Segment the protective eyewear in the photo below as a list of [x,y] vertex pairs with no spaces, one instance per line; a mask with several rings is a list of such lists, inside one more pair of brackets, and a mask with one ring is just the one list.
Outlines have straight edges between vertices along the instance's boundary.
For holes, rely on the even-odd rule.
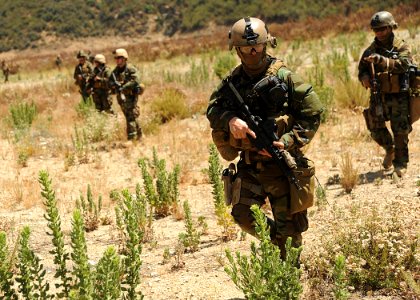
[[251,54],[253,50],[258,53],[262,52],[264,48],[265,45],[263,44],[259,44],[255,45],[245,46],[238,47],[240,51],[244,54]]
[[125,57],[122,56],[115,56],[114,59],[121,59]]
[[383,27],[375,28],[371,29],[376,33],[377,32],[383,32],[384,31],[389,27],[385,26]]

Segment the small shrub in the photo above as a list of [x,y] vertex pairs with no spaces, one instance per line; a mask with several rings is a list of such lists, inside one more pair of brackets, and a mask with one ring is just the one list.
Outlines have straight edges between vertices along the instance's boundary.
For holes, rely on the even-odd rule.
[[78,103],[75,109],[76,109],[77,114],[80,118],[85,119],[92,114],[95,113],[95,107],[92,96],[88,96],[90,97],[86,98],[86,101],[82,100]]
[[355,167],[354,168],[352,155],[347,152],[342,155],[341,159],[342,159],[340,166],[341,172],[340,182],[346,193],[350,193],[358,183],[358,171]]
[[9,111],[10,115],[9,117],[12,127],[16,130],[26,130],[30,128],[33,122],[37,115],[37,111],[36,107],[34,103],[29,104],[25,102],[13,104],[9,105]]
[[230,52],[223,52],[216,56],[216,60],[213,66],[213,68],[214,72],[219,79],[221,79],[225,77],[237,64],[237,62],[235,56]]
[[103,256],[99,261],[96,270],[95,282],[93,295],[93,299],[120,299],[121,291],[120,282],[120,278],[122,274],[121,260],[113,246],[108,247]]
[[346,284],[346,272],[345,257],[342,255],[338,255],[336,258],[333,273],[333,278],[335,286],[333,292],[334,290],[334,293],[335,299],[340,300],[344,300],[348,299],[349,295],[349,292],[347,291]]
[[100,214],[102,207],[102,198],[101,194],[98,198],[97,203],[94,201],[90,185],[88,183],[86,201],[82,194],[80,195],[80,199],[76,201],[76,207],[81,211],[84,221],[85,231],[89,232],[97,229],[100,222]]
[[186,118],[190,116],[190,112],[186,100],[186,95],[181,91],[177,89],[171,88],[167,88],[162,91],[158,97],[154,99],[151,105],[152,113],[153,114],[160,119],[161,124],[165,123],[175,118],[181,119]]
[[[144,184],[145,195],[149,204],[153,207],[155,215],[158,217],[165,217],[171,214],[171,208],[175,205],[179,203],[179,185],[180,169],[179,164],[175,166],[171,173],[166,170],[166,161],[163,159],[159,159],[155,148],[153,148],[153,157],[152,164],[148,167],[147,159],[139,159],[138,164],[141,170]],[[156,178],[155,185],[151,170]]]
[[189,205],[187,201],[184,201],[183,208],[184,208],[185,220],[185,224],[186,232],[184,233],[180,233],[179,236],[179,240],[184,246],[186,251],[194,252],[198,250],[198,247],[200,243],[200,237],[201,233],[197,231],[196,226],[193,221],[192,219],[191,212]]
[[324,188],[320,185],[318,185],[315,192],[317,201],[316,204],[319,208],[321,208],[325,207],[328,202],[327,200],[326,193],[326,189]]
[[225,267],[225,271],[231,278],[235,284],[245,295],[246,299],[298,299],[303,290],[299,280],[301,272],[296,266],[302,247],[296,248],[292,248],[291,243],[291,238],[288,238],[286,245],[286,260],[282,261],[280,258],[280,252],[279,248],[271,243],[270,236],[270,231],[264,214],[255,204],[251,208],[256,221],[256,232],[259,239],[259,247],[256,246],[255,242],[251,242],[251,253],[249,258],[240,254],[240,252],[236,252],[236,261],[230,251],[226,249],[226,254],[229,261],[229,265]]
[[15,292],[13,285],[14,285],[13,278],[13,268],[10,257],[9,250],[7,244],[7,240],[5,232],[0,231],[0,299],[6,299],[17,300],[18,298]]
[[216,216],[218,225],[223,227],[222,238],[225,242],[233,239],[236,237],[237,231],[235,224],[232,217],[229,212],[228,208],[225,203],[224,189],[222,180],[220,179],[222,171],[222,167],[220,161],[217,149],[214,144],[210,144],[209,149],[209,159],[208,161],[209,165],[208,174],[209,180],[212,186],[212,192],[215,211]]
[[339,107],[353,109],[359,107],[367,107],[369,102],[369,92],[361,85],[359,81],[354,79],[351,79],[344,83],[342,82],[337,83],[336,88],[335,97],[335,101]]
[[347,51],[345,51],[341,53],[335,50],[333,50],[332,54],[326,56],[326,62],[328,69],[331,73],[334,79],[335,79],[344,83],[348,82],[350,79],[349,65],[349,61]]
[[72,136],[72,140],[75,157],[77,158],[79,163],[87,163],[89,159],[90,145],[86,130],[84,128],[80,129],[75,125],[74,128],[74,136]]
[[29,243],[30,230],[28,226],[25,226],[21,232],[19,239],[18,261],[16,266],[19,271],[16,278],[16,282],[18,283],[18,289],[24,299],[51,299],[54,297],[48,293],[49,289],[49,283],[45,279],[46,271],[41,263],[39,258],[35,255],[34,251],[30,248]]
[[191,86],[198,86],[208,82],[209,80],[209,69],[207,64],[205,60],[203,59],[202,58],[198,64],[194,61],[193,60],[190,64],[189,70],[184,76],[184,83]]
[[312,84],[314,89],[318,96],[324,108],[324,110],[321,115],[321,122],[324,123],[328,120],[333,110],[334,102],[334,89],[326,85],[325,84],[325,80],[324,71],[318,64],[308,72],[308,81]]

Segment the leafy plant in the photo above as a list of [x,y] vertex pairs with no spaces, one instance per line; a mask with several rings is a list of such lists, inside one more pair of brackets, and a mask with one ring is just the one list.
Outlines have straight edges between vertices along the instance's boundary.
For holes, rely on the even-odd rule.
[[9,256],[9,250],[7,244],[7,240],[5,232],[0,231],[0,299],[6,299],[17,300],[18,298],[15,292],[13,285],[14,285],[13,278],[13,273],[11,260]]
[[335,286],[334,289],[334,293],[335,299],[340,300],[344,300],[348,299],[349,295],[349,292],[347,291],[346,284],[346,272],[345,257],[342,255],[338,255],[336,258],[333,273],[333,277]]
[[194,252],[198,250],[198,247],[200,243],[200,239],[201,233],[197,231],[196,227],[192,219],[191,212],[188,202],[189,201],[184,201],[183,208],[184,208],[185,220],[185,226],[186,232],[184,233],[180,233],[179,236],[179,240],[184,246],[187,251]]
[[71,284],[71,277],[67,276],[69,272],[66,265],[69,258],[69,253],[65,250],[64,243],[64,235],[61,228],[61,219],[58,211],[55,193],[51,185],[51,180],[48,173],[45,171],[40,171],[38,180],[41,186],[41,196],[45,199],[44,204],[46,211],[44,217],[47,221],[47,225],[51,232],[47,232],[48,235],[52,237],[52,243],[54,248],[48,252],[54,255],[54,263],[56,266],[55,278],[60,278],[60,282],[56,283],[55,286],[60,291],[56,294],[62,298],[68,297],[69,295]]
[[260,240],[258,248],[254,242],[251,243],[251,253],[249,258],[236,252],[235,259],[230,250],[226,250],[226,254],[229,261],[229,265],[225,267],[225,271],[231,278],[237,287],[242,290],[247,299],[298,299],[303,290],[299,280],[301,272],[296,266],[302,247],[296,248],[292,248],[291,243],[291,237],[288,238],[286,244],[286,258],[284,261],[280,259],[280,252],[279,248],[271,243],[270,232],[264,213],[255,204],[251,208],[256,221],[256,233],[259,240]]
[[210,144],[209,147],[209,161],[208,159],[209,167],[208,172],[209,180],[212,186],[212,191],[214,207],[218,225],[222,226],[223,230],[222,235],[222,239],[226,241],[231,240],[235,238],[237,232],[235,224],[232,217],[229,212],[225,200],[223,184],[222,180],[220,179],[222,171],[222,165],[221,165],[217,149],[214,144]]
[[98,198],[97,203],[94,201],[90,185],[88,184],[87,190],[86,201],[82,194],[80,196],[80,200],[76,200],[76,207],[81,211],[84,221],[85,230],[88,232],[97,229],[100,222],[100,214],[102,206],[102,198],[101,194]]
[[122,271],[121,260],[113,246],[109,246],[106,250],[102,258],[100,259],[96,268],[96,272],[93,296],[93,299],[107,299],[105,300],[119,299],[121,294],[120,282],[120,278],[123,272]]
[[[154,212],[157,217],[164,217],[170,215],[172,206],[179,204],[179,183],[180,169],[179,164],[175,166],[171,173],[166,170],[166,161],[163,159],[159,159],[155,148],[153,148],[153,159],[151,164],[148,168],[147,159],[139,159],[138,164],[141,170],[144,184],[145,195],[150,205],[154,208]],[[156,178],[155,182],[150,171],[154,171],[153,174]]]

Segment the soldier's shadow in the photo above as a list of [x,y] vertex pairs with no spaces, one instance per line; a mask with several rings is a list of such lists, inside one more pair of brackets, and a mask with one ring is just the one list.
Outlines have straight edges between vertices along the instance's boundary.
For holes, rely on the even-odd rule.
[[379,178],[380,179],[384,178],[383,171],[381,170],[379,170],[374,172],[370,171],[359,175],[359,180],[360,184],[363,184],[372,183]]

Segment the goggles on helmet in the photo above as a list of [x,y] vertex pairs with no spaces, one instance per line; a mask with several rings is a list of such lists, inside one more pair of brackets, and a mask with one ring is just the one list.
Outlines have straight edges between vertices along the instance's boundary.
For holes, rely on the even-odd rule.
[[256,45],[243,46],[237,47],[242,52],[240,53],[247,54],[251,54],[253,50],[258,53],[262,52],[264,49],[265,45],[263,44],[258,44]]

